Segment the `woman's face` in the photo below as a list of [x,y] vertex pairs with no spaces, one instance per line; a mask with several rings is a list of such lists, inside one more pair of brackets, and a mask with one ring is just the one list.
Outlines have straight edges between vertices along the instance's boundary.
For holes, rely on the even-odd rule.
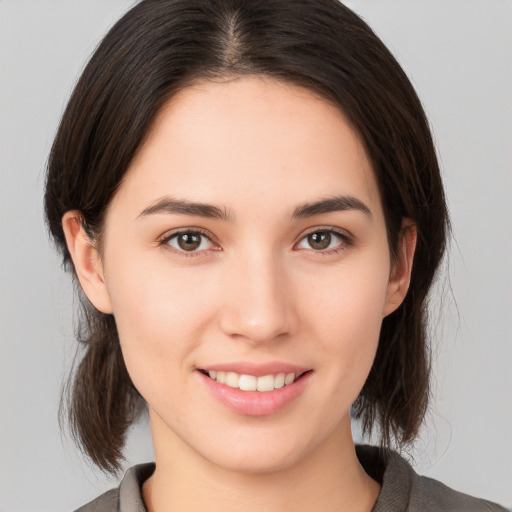
[[177,94],[163,107],[108,209],[99,284],[95,284],[98,308],[114,314],[126,364],[133,383],[148,403],[156,449],[165,445],[233,470],[263,472],[288,467],[349,431],[349,409],[363,386],[373,362],[383,317],[398,306],[404,293],[390,263],[385,223],[377,185],[361,142],[339,110],[304,89],[263,78],[242,78],[227,82],[202,82]]

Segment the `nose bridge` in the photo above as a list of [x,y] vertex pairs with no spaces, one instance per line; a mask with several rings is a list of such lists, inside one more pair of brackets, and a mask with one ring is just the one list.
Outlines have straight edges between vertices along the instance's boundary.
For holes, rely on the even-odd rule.
[[240,336],[250,342],[257,343],[271,341],[280,335],[289,334],[294,330],[296,324],[293,308],[292,298],[287,283],[287,272],[278,254],[267,247],[257,249],[253,246],[237,255],[230,263],[228,273],[228,287],[221,322],[222,328],[226,334]]

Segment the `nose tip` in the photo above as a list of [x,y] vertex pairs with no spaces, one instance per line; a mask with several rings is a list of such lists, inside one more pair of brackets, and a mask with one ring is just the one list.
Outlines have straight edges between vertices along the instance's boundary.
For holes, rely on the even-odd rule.
[[224,333],[232,337],[239,337],[250,343],[263,343],[272,341],[289,334],[295,330],[297,322],[294,312],[293,299],[287,286],[284,273],[279,271],[273,266],[268,265],[262,268],[261,261],[257,268],[246,268],[231,276],[229,288],[221,316],[221,328]]

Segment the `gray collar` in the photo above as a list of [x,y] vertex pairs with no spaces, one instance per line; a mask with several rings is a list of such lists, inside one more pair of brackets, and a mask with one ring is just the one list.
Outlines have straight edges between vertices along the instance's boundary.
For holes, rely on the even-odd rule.
[[[359,460],[365,471],[383,486],[372,512],[437,512],[441,510],[453,512],[508,512],[505,508],[485,500],[481,500],[453,490],[436,480],[418,475],[404,458],[393,451],[381,450],[377,447],[366,445],[356,445],[356,452]],[[81,509],[80,512],[147,512],[142,499],[142,483],[154,473],[155,463],[138,464],[128,469],[119,487],[106,493]]]

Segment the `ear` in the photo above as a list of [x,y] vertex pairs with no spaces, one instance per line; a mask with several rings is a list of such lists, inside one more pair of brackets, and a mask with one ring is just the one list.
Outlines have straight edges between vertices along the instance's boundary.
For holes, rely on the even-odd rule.
[[98,251],[94,243],[86,233],[81,221],[82,216],[79,211],[67,211],[62,218],[62,225],[68,249],[78,278],[82,289],[92,304],[100,311],[107,314],[112,314],[112,307],[109,293],[106,286],[101,259]]
[[383,316],[387,316],[396,310],[402,303],[407,293],[409,287],[417,238],[417,230],[416,226],[412,220],[407,218],[402,220],[402,225],[397,246],[397,257],[390,274]]

